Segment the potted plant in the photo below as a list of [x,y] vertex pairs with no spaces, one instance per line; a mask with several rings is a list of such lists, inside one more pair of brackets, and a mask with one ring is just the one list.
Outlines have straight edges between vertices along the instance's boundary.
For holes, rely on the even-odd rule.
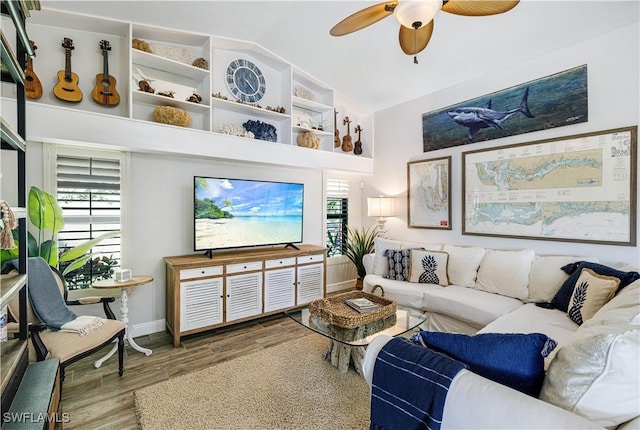
[[373,252],[378,231],[378,226],[375,225],[365,230],[364,228],[356,229],[349,228],[346,243],[347,250],[345,254],[355,266],[357,271],[358,281],[357,285],[358,289],[362,289],[362,281],[366,275],[366,270],[363,263],[363,257],[367,254]]

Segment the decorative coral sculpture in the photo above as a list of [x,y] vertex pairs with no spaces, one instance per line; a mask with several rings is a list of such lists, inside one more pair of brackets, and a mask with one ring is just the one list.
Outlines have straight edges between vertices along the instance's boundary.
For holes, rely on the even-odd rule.
[[145,52],[152,53],[151,47],[149,45],[146,41],[137,38],[133,38],[132,41],[132,48],[140,50]]
[[181,109],[169,106],[159,106],[154,109],[153,115],[154,121],[165,124],[178,126],[185,127],[189,126],[191,122],[191,117],[188,113]]
[[242,124],[244,128],[254,134],[256,139],[274,142],[278,141],[277,140],[277,133],[276,129],[273,125],[256,120],[249,120]]
[[304,132],[298,134],[297,138],[297,142],[299,146],[315,149],[318,149],[320,145],[320,138],[315,136],[314,136],[312,132]]

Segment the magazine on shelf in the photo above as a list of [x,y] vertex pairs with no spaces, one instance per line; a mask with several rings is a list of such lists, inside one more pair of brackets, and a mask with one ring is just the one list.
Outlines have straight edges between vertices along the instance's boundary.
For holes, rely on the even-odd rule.
[[377,310],[382,307],[378,304],[373,302],[368,299],[364,298],[356,298],[352,299],[348,299],[343,302],[347,305],[359,312],[363,313],[364,312],[369,312]]

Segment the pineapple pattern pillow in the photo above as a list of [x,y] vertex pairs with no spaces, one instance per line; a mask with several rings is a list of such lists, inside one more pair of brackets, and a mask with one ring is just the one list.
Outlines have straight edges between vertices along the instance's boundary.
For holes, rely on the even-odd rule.
[[567,314],[571,319],[579,325],[591,318],[601,307],[614,297],[620,283],[620,279],[613,276],[600,275],[588,268],[583,268],[577,281],[569,303]]
[[448,272],[447,273],[448,259],[449,255],[445,252],[429,251],[416,249],[412,249],[410,263],[410,282],[436,284],[444,286],[449,285]]

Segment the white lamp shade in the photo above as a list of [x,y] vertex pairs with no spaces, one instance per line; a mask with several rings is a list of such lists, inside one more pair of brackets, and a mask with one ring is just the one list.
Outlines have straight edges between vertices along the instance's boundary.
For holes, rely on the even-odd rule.
[[367,216],[378,217],[386,217],[395,216],[395,199],[391,197],[375,197],[371,198],[367,198]]
[[442,7],[443,1],[441,0],[421,0],[417,1],[404,1],[399,3],[394,10],[394,14],[397,20],[405,27],[410,28],[414,28],[413,25],[416,22],[421,22],[420,26],[427,25],[432,20]]

